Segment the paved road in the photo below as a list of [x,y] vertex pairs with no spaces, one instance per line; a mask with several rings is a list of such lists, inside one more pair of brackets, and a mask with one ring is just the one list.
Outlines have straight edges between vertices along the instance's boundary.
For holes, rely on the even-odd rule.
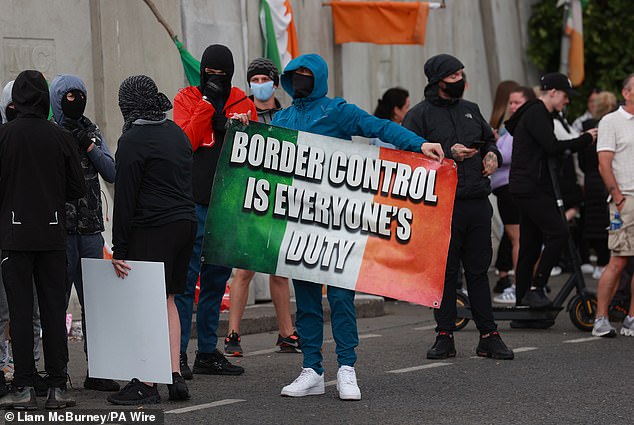
[[[472,322],[455,335],[458,357],[445,361],[429,361],[424,354],[434,340],[432,313],[430,309],[405,303],[386,304],[387,316],[359,320],[360,345],[358,351],[357,373],[363,397],[361,402],[343,402],[338,400],[334,383],[337,368],[333,342],[329,340],[324,347],[327,389],[325,395],[296,399],[279,397],[280,389],[296,377],[301,368],[301,355],[273,353],[274,333],[248,335],[243,338],[243,347],[248,354],[238,362],[248,370],[240,377],[197,376],[189,383],[192,399],[186,403],[169,402],[165,385],[160,390],[165,401],[159,406],[165,410],[168,424],[400,424],[634,424],[634,405],[632,401],[632,373],[634,338],[599,339],[575,329],[566,314],[560,314],[553,328],[546,330],[513,330],[507,322],[500,323],[500,331],[507,344],[517,352],[515,361],[497,361],[475,357],[478,334]],[[81,387],[84,371],[80,342],[71,342],[71,374],[76,387]],[[82,408],[108,408],[103,394],[76,389],[72,390]],[[559,277],[554,286],[564,280]],[[326,338],[331,338],[327,328]]]

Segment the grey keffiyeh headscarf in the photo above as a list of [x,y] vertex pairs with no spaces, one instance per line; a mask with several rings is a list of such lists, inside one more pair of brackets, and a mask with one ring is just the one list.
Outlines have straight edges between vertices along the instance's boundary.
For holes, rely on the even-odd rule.
[[122,131],[125,133],[137,119],[143,119],[153,121],[160,121],[165,119],[165,112],[173,108],[169,99],[163,93],[159,92],[155,83],[150,77],[143,75],[127,77],[121,84],[119,91],[119,106],[124,119],[124,123]]

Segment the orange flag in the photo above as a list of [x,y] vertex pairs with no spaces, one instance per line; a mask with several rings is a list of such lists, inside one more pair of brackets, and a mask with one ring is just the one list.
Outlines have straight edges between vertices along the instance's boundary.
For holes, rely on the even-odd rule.
[[429,9],[429,4],[425,2],[363,1],[331,1],[335,36],[335,43],[339,44],[349,42],[364,42],[378,44],[417,44],[424,45],[426,25]]

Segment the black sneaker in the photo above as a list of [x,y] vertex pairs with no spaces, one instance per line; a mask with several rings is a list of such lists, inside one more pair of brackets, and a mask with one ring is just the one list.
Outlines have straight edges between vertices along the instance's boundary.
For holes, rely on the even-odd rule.
[[186,353],[181,352],[180,355],[180,368],[181,376],[186,380],[191,380],[193,379],[193,375],[191,370],[189,366],[188,365],[188,358]]
[[190,395],[185,381],[183,377],[177,372],[173,372],[172,375],[173,384],[168,384],[169,400],[186,400],[190,399]]
[[504,360],[510,360],[514,359],[514,352],[505,345],[497,331],[494,331],[487,334],[481,335],[476,351],[478,356]]
[[23,387],[21,388],[17,388],[0,398],[0,409],[34,410],[38,410],[37,400],[35,390],[33,387]]
[[232,364],[225,358],[221,352],[216,349],[213,353],[202,353],[198,352],[193,367],[193,374],[219,375],[240,375],[244,372],[244,368]]
[[546,295],[543,288],[538,288],[527,291],[522,300],[522,304],[530,307],[534,309],[544,309],[552,306],[552,302]]
[[88,370],[83,385],[85,389],[98,391],[109,392],[115,392],[120,390],[120,385],[115,381],[110,379],[98,378],[89,377]]
[[427,359],[432,359],[436,360],[440,359],[444,359],[456,356],[456,352],[454,343],[453,334],[449,332],[440,331],[442,332],[439,332],[433,345],[427,352]]
[[47,374],[43,371],[38,371],[34,376],[34,387],[36,396],[41,397],[46,397],[48,394],[48,386],[45,378]]
[[76,401],[68,396],[65,388],[52,387],[48,389],[48,397],[44,407],[47,409],[60,409],[68,407],[72,407],[76,406]]
[[291,335],[285,338],[278,334],[278,338],[276,344],[276,345],[280,347],[279,353],[301,353],[301,342],[299,336],[295,330]]
[[107,397],[108,402],[118,405],[132,405],[153,404],[160,403],[160,397],[156,383],[152,386],[148,386],[140,381],[136,378],[133,378],[125,387],[116,394],[112,394]]
[[9,388],[6,382],[4,373],[0,368],[0,398],[3,397],[9,393]]
[[512,286],[512,282],[509,277],[510,276],[506,276],[504,277],[499,279],[493,289],[494,294],[495,293],[503,293],[505,289],[510,287]]
[[238,333],[233,330],[229,335],[225,337],[225,342],[224,349],[226,356],[239,357],[243,357],[243,351],[240,344],[241,339]]
[[514,329],[546,329],[552,327],[556,321],[550,319],[538,320],[523,319],[521,320],[512,320],[510,323],[510,327]]

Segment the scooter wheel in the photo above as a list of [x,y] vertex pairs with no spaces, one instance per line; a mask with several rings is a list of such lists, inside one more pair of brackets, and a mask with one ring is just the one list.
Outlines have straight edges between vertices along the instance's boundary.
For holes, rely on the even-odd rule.
[[[469,307],[469,301],[467,296],[461,291],[457,291],[456,296],[456,304],[458,308],[463,307]],[[470,319],[462,317],[457,317],[455,324],[455,331],[461,330],[469,323]]]
[[581,296],[578,295],[571,301],[570,305],[569,316],[574,326],[583,331],[591,331],[593,328],[595,316],[597,308],[597,299],[595,295],[589,295],[585,305],[584,306],[584,301]]

